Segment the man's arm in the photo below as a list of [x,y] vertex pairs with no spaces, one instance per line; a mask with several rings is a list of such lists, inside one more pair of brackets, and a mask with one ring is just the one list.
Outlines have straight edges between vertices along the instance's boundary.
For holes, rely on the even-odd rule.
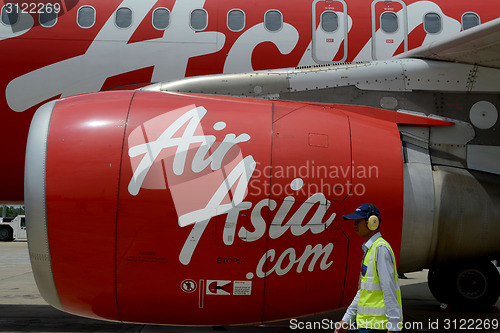
[[338,323],[340,327],[336,327],[335,332],[336,333],[342,333],[346,332],[349,326],[353,320],[355,320],[357,312],[357,307],[360,295],[360,291],[358,290],[356,295],[350,305],[347,309],[341,321],[341,322]]
[[346,312],[343,317],[342,320],[349,323],[356,318],[357,312],[357,308],[360,295],[360,291],[358,289],[357,293],[354,298],[350,305],[347,309]]
[[397,285],[395,281],[395,276],[393,260],[391,252],[385,245],[377,246],[377,272],[379,276],[381,288],[383,292],[383,296],[385,305],[385,310],[389,323],[389,331],[401,331],[397,324],[402,323],[402,312],[399,306],[397,296]]

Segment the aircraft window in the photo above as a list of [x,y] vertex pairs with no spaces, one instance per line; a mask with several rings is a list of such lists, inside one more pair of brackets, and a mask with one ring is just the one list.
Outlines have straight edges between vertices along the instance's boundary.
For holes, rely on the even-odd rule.
[[84,6],[80,8],[79,9],[77,15],[77,22],[80,27],[85,28],[89,28],[93,26],[95,22],[96,18],[96,13],[94,8],[89,6]]
[[424,29],[427,33],[432,34],[438,33],[440,32],[442,27],[441,22],[441,16],[435,13],[429,13],[425,15],[424,20]]
[[386,33],[393,33],[397,31],[398,29],[398,18],[396,14],[392,12],[384,12],[381,16],[381,29]]
[[326,11],[322,13],[321,18],[321,25],[322,29],[326,32],[333,32],[337,30],[338,28],[338,17],[336,13],[331,11]]
[[19,18],[19,10],[17,6],[17,4],[6,4],[6,5],[2,7],[1,14],[1,20],[4,25],[12,25],[16,24]]
[[462,29],[465,30],[469,29],[476,26],[480,24],[480,20],[479,16],[475,13],[464,13],[462,17]]
[[240,31],[244,29],[245,25],[245,14],[242,10],[236,9],[232,9],[234,10],[229,11],[227,17],[227,24],[228,28],[232,31]]
[[279,11],[275,10],[270,10],[266,12],[264,20],[265,28],[270,31],[277,31],[281,29],[283,24],[283,17],[281,13]]
[[164,8],[157,8],[153,13],[153,25],[155,29],[160,30],[164,30],[169,26],[170,16],[170,12],[168,9]]
[[128,8],[122,7],[117,10],[115,16],[115,21],[116,25],[120,28],[129,28],[132,24],[132,10]]
[[54,7],[55,6],[51,4],[47,4],[46,6],[45,4],[43,11],[40,12],[39,17],[39,21],[41,26],[46,27],[52,27],[57,23],[58,15]]
[[191,26],[194,30],[199,31],[203,30],[207,27],[208,23],[208,15],[206,11],[202,9],[197,9],[191,12]]

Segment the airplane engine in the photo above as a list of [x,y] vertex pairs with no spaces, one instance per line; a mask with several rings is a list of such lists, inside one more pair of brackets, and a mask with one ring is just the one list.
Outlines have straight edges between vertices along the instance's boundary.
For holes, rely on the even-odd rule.
[[[25,177],[25,198],[30,256],[36,282],[41,294],[49,304],[64,311],[88,317],[116,321],[187,325],[220,325],[264,322],[322,312],[349,305],[357,289],[362,239],[356,236],[351,222],[342,220],[342,215],[352,212],[360,203],[371,202],[378,206],[382,212],[381,232],[392,246],[397,257],[406,258],[408,268],[428,265],[431,251],[417,251],[410,261],[405,243],[426,215],[411,219],[409,212],[427,207],[418,194],[440,185],[432,170],[414,171],[425,166],[411,166],[405,136],[413,125],[424,128],[445,126],[453,124],[440,119],[363,107],[140,91],[114,91],[66,98],[43,105],[33,119],[28,140]],[[423,174],[421,186],[408,181]],[[421,229],[435,237],[434,231],[425,223]],[[441,215],[450,210],[447,205],[439,210]]]
[[31,128],[26,165],[26,199],[29,245],[34,274],[42,296],[55,307],[74,314],[117,321],[205,325],[261,322],[325,311],[348,304],[356,291],[362,240],[355,235],[351,222],[343,221],[341,216],[352,211],[362,202],[373,202],[383,211],[382,228],[384,235],[399,254],[403,209],[403,175],[400,137],[396,122],[363,116],[360,111],[375,112],[369,108],[320,106],[294,102],[282,102],[150,92],[110,92],[68,98],[46,104],[38,111]]

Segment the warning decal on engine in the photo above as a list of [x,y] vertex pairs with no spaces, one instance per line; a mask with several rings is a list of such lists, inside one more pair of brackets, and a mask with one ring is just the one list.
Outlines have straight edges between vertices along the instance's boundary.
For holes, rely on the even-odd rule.
[[251,295],[252,289],[252,281],[234,281],[233,288],[233,295]]
[[232,281],[224,280],[207,280],[206,294],[209,295],[231,295],[232,285]]
[[206,291],[206,295],[251,295],[252,289],[252,281],[241,281],[219,280],[207,280]]

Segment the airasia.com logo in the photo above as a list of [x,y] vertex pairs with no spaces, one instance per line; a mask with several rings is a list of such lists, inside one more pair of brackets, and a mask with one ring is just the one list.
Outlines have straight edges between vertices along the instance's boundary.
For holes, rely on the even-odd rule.
[[[192,228],[179,255],[179,260],[183,265],[188,265],[209,222],[213,216],[227,215],[223,233],[223,241],[225,245],[232,245],[236,237],[245,242],[253,242],[265,237],[276,239],[288,234],[298,237],[307,233],[318,234],[326,230],[337,214],[332,213],[327,216],[327,211],[331,204],[322,193],[315,193],[303,202],[296,202],[294,196],[289,196],[281,202],[266,198],[258,202],[244,201],[248,193],[249,183],[256,168],[257,164],[252,155],[244,156],[237,144],[247,142],[252,138],[246,133],[239,134],[227,133],[222,141],[218,140],[215,135],[208,135],[204,133],[201,123],[207,111],[204,107],[192,105],[165,113],[146,122],[132,131],[128,139],[129,151],[133,172],[128,188],[130,194],[135,196],[143,189],[169,189],[178,215],[178,222],[181,228],[192,224]],[[328,269],[332,264],[330,257],[333,250],[333,242],[326,245],[306,245],[301,256],[297,254],[295,248],[290,248],[279,254],[273,249],[268,249],[261,257],[254,272],[247,273],[247,278],[251,279],[255,276],[262,278],[271,274],[283,275],[295,268],[299,274],[305,267],[312,272],[317,265],[322,270]],[[241,226],[237,231],[239,215],[243,211],[248,211],[254,231]],[[277,212],[268,228],[261,210],[265,207]],[[291,190],[298,193],[304,185],[303,179],[298,178],[289,183]],[[216,133],[226,128],[227,124],[221,120],[210,125],[204,120],[205,126],[211,126]],[[307,223],[301,223],[308,218]]]

